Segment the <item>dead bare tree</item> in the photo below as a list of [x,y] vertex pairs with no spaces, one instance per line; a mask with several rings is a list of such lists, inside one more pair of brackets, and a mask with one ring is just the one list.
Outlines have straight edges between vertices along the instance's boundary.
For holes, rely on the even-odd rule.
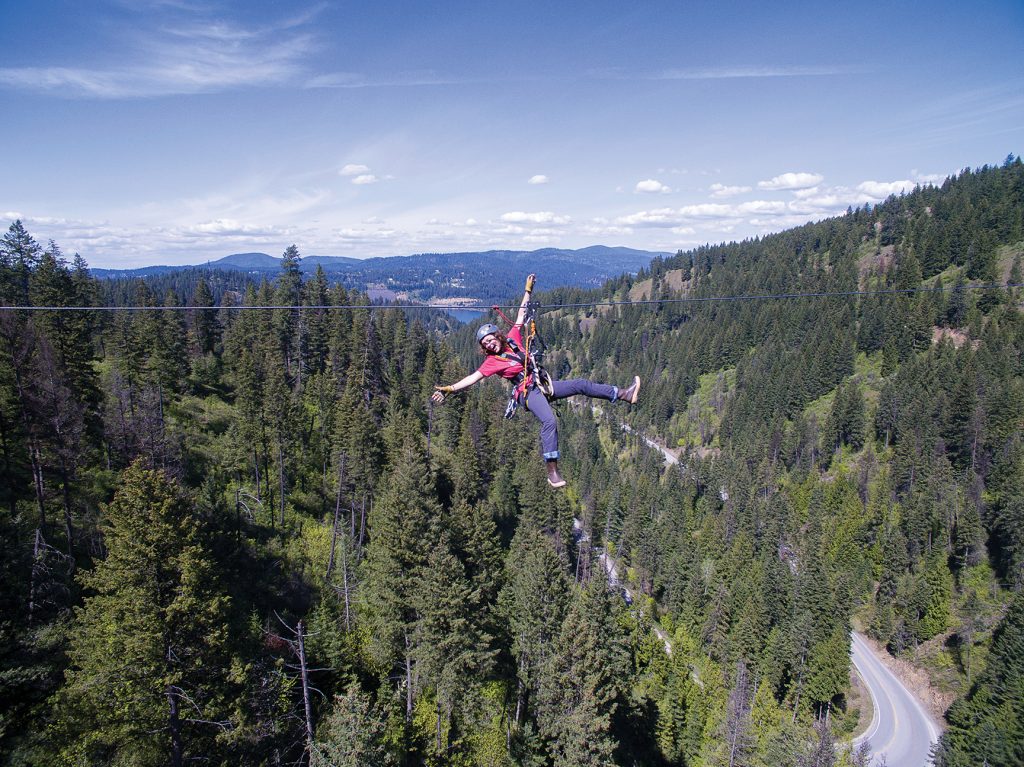
[[310,636],[305,629],[304,621],[300,619],[294,629],[277,614],[277,619],[285,629],[289,636],[272,635],[275,639],[289,647],[298,662],[285,665],[298,673],[302,691],[303,713],[303,728],[306,742],[305,749],[307,754],[312,754],[315,730],[311,693],[315,692],[326,698],[322,691],[311,685],[310,680],[310,674],[317,671],[322,671],[327,669],[309,668],[304,641]]

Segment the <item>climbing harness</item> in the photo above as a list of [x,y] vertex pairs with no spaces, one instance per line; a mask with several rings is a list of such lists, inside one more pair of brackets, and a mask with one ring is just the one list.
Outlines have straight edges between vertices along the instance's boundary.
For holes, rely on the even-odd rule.
[[533,374],[533,382],[548,398],[554,395],[553,382],[542,363],[543,357],[547,347],[542,338],[538,335],[536,327],[536,315],[540,306],[539,302],[530,301],[527,305],[527,311],[525,322],[528,332],[525,339],[525,354],[529,363],[528,370]]

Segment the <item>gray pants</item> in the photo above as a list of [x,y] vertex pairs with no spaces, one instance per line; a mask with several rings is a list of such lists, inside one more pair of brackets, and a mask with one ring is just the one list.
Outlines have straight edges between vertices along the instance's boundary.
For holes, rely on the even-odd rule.
[[[540,439],[542,456],[547,460],[559,459],[560,454],[558,448],[557,421],[549,403],[549,399],[539,388],[533,387],[526,392],[526,404],[529,411],[541,421]],[[584,379],[574,379],[553,382],[553,395],[550,399],[555,400],[577,395],[583,395],[615,402],[618,397],[618,387],[606,384],[597,383]]]

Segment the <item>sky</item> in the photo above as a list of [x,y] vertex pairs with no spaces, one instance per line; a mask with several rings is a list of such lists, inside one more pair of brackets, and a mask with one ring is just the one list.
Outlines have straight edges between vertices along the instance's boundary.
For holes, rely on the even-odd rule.
[[6,34],[0,53],[1,226],[19,219],[36,239],[102,268],[201,262],[255,250],[278,256],[293,243],[303,255],[366,257],[438,252],[614,245],[667,252],[762,235],[823,218],[956,173],[1024,153],[1024,4],[1020,0],[808,2],[501,2],[222,2],[218,0],[97,0],[1,2]]

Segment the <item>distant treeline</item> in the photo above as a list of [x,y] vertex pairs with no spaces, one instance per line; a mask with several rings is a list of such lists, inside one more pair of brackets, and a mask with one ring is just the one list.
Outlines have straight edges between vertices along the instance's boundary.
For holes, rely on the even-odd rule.
[[[532,252],[496,251],[477,253],[427,254],[406,257],[369,259],[365,260],[312,258],[309,265],[300,261],[300,271],[308,278],[321,273],[329,283],[365,292],[369,286],[378,285],[407,296],[407,300],[426,302],[433,299],[472,298],[486,303],[503,302],[520,287],[524,276],[533,271],[543,270],[551,284],[596,289],[608,279],[624,273],[633,273],[647,265],[654,254],[623,248],[592,247],[576,251],[547,249]],[[105,286],[104,292],[111,302],[121,305],[132,301],[132,282],[141,278],[157,295],[164,295],[169,288],[187,303],[200,278],[205,279],[218,305],[225,291],[244,291],[245,286],[276,277],[279,268],[245,268],[215,263],[204,267],[155,267],[151,270],[129,270],[122,274],[115,270],[100,270]],[[257,253],[263,261],[274,261]]]

